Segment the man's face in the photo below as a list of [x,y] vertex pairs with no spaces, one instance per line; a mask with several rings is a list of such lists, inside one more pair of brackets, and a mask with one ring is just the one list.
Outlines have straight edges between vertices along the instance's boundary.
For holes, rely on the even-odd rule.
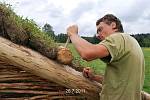
[[97,25],[97,37],[102,40],[103,40],[108,36],[116,31],[115,29],[114,31],[114,27],[117,27],[115,26],[117,25],[114,26],[114,23],[112,23],[109,25],[104,22],[100,22],[100,23],[101,24]]

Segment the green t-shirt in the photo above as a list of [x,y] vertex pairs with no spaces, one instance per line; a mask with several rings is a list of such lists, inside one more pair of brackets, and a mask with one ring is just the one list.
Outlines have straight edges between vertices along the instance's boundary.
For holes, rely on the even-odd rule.
[[103,58],[100,60],[103,60],[107,65],[105,72],[104,78],[103,87],[100,100],[141,100],[141,92],[144,82],[144,71],[145,65],[143,53],[141,48],[138,43],[134,38],[129,35],[125,33],[114,33],[101,42],[99,43],[105,46],[108,50],[110,54],[111,59],[107,59],[110,57]]

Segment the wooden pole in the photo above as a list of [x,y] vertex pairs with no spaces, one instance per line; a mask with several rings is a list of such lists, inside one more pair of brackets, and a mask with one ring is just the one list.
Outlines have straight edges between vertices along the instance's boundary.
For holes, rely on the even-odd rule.
[[66,65],[62,65],[55,62],[30,49],[13,43],[12,42],[1,37],[0,38],[0,59],[12,65],[22,68],[22,69],[34,74],[50,81],[52,81],[63,86],[67,87],[66,93],[71,93],[76,94],[74,93],[79,93],[85,96],[90,100],[99,100],[99,93],[101,90],[101,85],[96,82],[92,82],[87,79],[83,77],[81,73],[76,71],[70,67]]

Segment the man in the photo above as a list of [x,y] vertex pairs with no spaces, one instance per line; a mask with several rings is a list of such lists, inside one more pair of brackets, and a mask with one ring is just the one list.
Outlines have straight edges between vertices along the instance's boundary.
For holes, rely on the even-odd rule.
[[[113,15],[112,14],[108,14],[96,21],[97,33],[98,37],[103,41],[98,44],[92,44],[83,39],[78,36],[78,27],[75,25],[69,26],[67,29],[67,33],[76,49],[80,55],[83,59],[88,61],[96,59],[100,59],[99,58],[105,62],[107,66],[105,72],[104,78],[103,85],[100,97],[100,100],[141,100],[141,91],[143,86],[144,78],[144,57],[141,49],[138,43],[134,38],[129,35],[125,33],[123,33],[123,28],[121,23],[119,19]],[[92,69],[86,68],[85,68],[83,72],[84,76],[91,79],[97,81],[101,79],[98,75],[94,75],[91,70]]]
[[[69,26],[67,29],[67,33],[76,49],[82,58],[88,61],[93,60],[99,58],[105,62],[107,66],[105,72],[102,90],[100,100],[141,100],[141,91],[143,86],[144,80],[144,57],[141,48],[138,43],[134,38],[129,35],[125,33],[123,33],[123,28],[121,23],[119,19],[113,15],[112,14],[108,14],[96,21],[97,33],[98,37],[103,41],[98,44],[94,45],[79,37],[77,33],[78,33],[78,27],[75,25]],[[84,76],[91,79],[97,81],[101,79],[98,75],[94,75],[91,70],[92,69],[86,68],[85,68],[83,72]]]

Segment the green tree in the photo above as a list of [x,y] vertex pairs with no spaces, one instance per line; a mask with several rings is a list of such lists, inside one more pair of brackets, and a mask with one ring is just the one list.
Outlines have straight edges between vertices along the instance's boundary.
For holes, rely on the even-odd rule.
[[55,35],[53,29],[53,28],[50,24],[46,23],[43,27],[42,30],[46,33],[51,37],[54,39],[55,39]]
[[67,37],[67,34],[65,34],[61,33],[56,36],[56,41],[60,43],[65,43],[67,39],[68,35]]
[[93,38],[93,42],[94,44],[98,44],[101,40],[96,37],[96,35],[94,35]]
[[134,34],[130,36],[132,36],[138,41],[141,47],[150,47],[150,33],[144,33],[146,34],[143,33],[141,34]]
[[100,41],[96,36],[95,34],[93,37],[87,37],[83,36],[81,37],[91,43],[96,44],[98,44]]

